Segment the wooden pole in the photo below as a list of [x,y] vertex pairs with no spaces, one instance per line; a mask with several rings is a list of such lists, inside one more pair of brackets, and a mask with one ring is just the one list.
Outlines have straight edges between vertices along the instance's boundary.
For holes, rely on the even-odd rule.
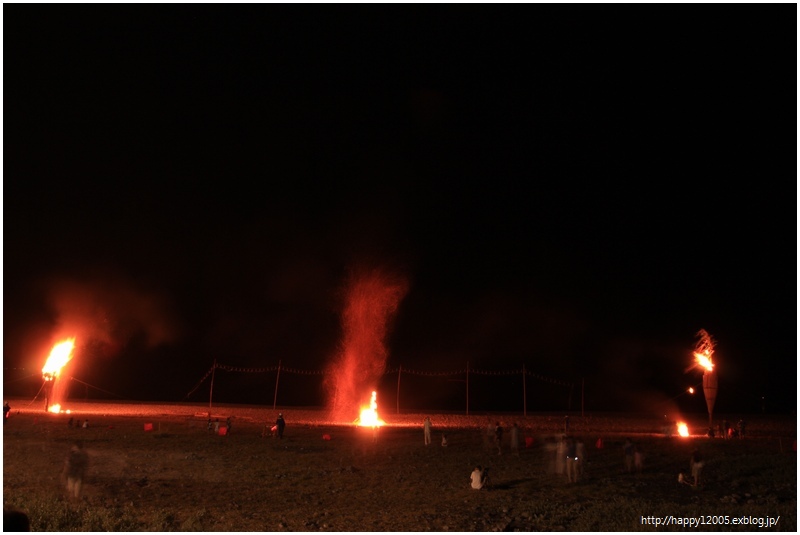
[[397,414],[400,414],[400,406],[399,402],[400,398],[400,386],[401,372],[402,366],[400,365],[398,369],[397,389],[396,400],[396,410]]
[[468,417],[469,413],[469,364],[467,361],[466,376],[466,414]]
[[213,390],[215,370],[217,366],[216,359],[215,357],[212,367],[212,371],[210,387],[209,400],[209,413],[208,411],[209,418],[211,418],[212,408],[212,404]]
[[281,360],[279,360],[279,362],[276,377],[276,382],[274,395],[273,406],[273,410],[277,409],[276,408],[279,379],[281,367]]
[[526,375],[525,364],[523,363],[522,371],[523,379],[523,415],[527,417],[527,410],[526,387]]
[[585,397],[584,399],[585,387],[585,378],[582,378],[582,382],[581,401],[581,416],[584,417],[584,405]]

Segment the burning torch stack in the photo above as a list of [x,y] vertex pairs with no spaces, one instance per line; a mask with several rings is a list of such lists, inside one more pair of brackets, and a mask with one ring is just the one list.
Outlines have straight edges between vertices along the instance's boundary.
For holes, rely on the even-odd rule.
[[71,360],[74,347],[75,339],[72,338],[56,344],[51,351],[49,356],[42,370],[43,378],[45,382],[43,386],[45,398],[45,411],[50,412],[57,412],[61,409],[59,404],[53,404],[53,396],[56,381],[63,367]]
[[709,333],[702,329],[698,333],[699,340],[695,349],[694,355],[698,365],[702,366],[704,370],[703,377],[703,386],[709,417],[709,428],[713,428],[713,410],[717,393],[717,376],[712,359],[715,343]]

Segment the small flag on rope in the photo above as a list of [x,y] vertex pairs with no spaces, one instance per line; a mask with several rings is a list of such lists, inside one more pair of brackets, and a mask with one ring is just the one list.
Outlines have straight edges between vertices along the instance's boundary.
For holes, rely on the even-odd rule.
[[147,432],[152,431],[153,429],[153,424],[151,423],[145,423],[144,426],[144,431]]

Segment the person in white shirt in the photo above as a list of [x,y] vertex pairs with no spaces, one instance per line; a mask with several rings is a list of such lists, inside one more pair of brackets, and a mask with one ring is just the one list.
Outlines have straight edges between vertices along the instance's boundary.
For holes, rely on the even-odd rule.
[[480,490],[486,486],[488,478],[488,468],[486,471],[482,470],[481,466],[476,466],[470,476],[472,489],[476,490]]

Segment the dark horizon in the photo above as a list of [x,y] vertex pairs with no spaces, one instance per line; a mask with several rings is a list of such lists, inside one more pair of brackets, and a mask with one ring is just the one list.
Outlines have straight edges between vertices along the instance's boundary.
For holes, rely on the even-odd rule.
[[[344,296],[354,273],[375,270],[408,285],[387,325],[385,369],[406,369],[435,374],[469,368],[497,372],[522,369],[546,380],[528,377],[528,409],[566,410],[572,386],[571,411],[580,410],[579,384],[585,379],[587,409],[633,411],[673,400],[680,410],[703,411],[703,396],[682,394],[703,379],[691,358],[699,329],[715,338],[719,389],[715,413],[797,412],[797,248],[796,133],[796,31],[779,5],[768,11],[724,8],[732,24],[714,24],[722,8],[674,9],[665,16],[644,5],[636,9],[638,24],[623,24],[590,6],[526,6],[478,13],[473,7],[386,8],[157,6],[6,6],[4,10],[4,395],[32,396],[42,383],[37,375],[54,341],[76,335],[77,349],[68,374],[80,380],[71,390],[136,400],[181,401],[216,361],[232,367],[325,371],[342,352]],[[408,401],[437,408],[462,403],[464,383],[408,375],[400,385]],[[221,402],[273,401],[274,374],[226,373],[215,386]],[[520,375],[471,377],[470,395],[487,411],[522,404]],[[286,373],[279,393],[289,405],[325,397],[318,377]],[[394,376],[374,375],[394,407]]]

